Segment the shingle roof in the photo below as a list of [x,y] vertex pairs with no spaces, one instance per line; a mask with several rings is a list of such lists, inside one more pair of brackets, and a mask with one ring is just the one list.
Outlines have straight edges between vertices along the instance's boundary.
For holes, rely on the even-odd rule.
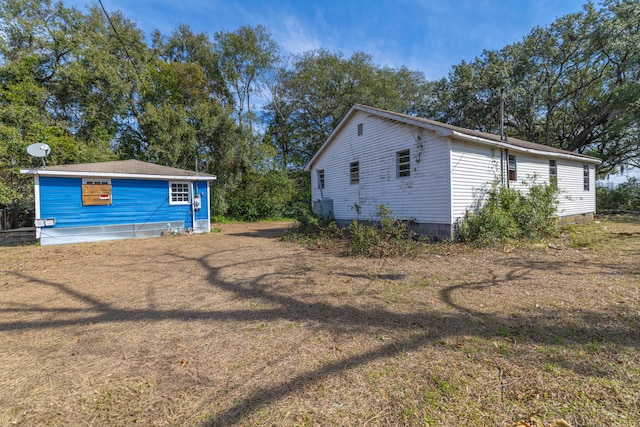
[[31,170],[22,170],[23,173],[55,175],[64,175],[65,173],[78,174],[98,174],[102,176],[112,175],[116,176],[121,175],[138,175],[146,177],[187,177],[192,178],[197,177],[201,179],[215,179],[214,175],[203,173],[197,173],[192,171],[176,168],[164,166],[137,160],[126,160],[122,161],[117,161],[49,166],[42,168]]
[[426,124],[455,131],[466,135],[473,136],[497,142],[501,142],[518,147],[553,153],[557,153],[570,154],[575,156],[593,159],[593,157],[541,144],[515,138],[509,137],[502,141],[499,135],[477,131],[459,127],[452,125],[423,118],[411,116],[399,113],[392,112],[372,107],[358,105],[358,107],[363,107],[370,110],[374,110],[399,117],[398,118],[415,120]]
[[478,142],[482,142],[494,145],[508,146],[552,155],[569,156],[578,159],[582,159],[591,163],[600,163],[600,160],[594,157],[556,148],[541,144],[509,137],[502,141],[499,135],[476,131],[447,124],[427,119],[389,111],[373,107],[357,104],[352,107],[329,137],[307,165],[305,169],[309,171],[311,166],[318,157],[327,147],[352,115],[357,111],[361,111],[366,113],[407,124],[433,129],[447,130],[460,135],[475,138],[479,138]]

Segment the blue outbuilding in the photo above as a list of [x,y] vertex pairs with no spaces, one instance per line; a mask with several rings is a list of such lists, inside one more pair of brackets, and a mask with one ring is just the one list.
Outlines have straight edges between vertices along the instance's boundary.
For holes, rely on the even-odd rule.
[[21,173],[34,176],[36,238],[44,245],[158,236],[168,233],[192,232],[199,233],[210,231],[210,182],[217,178],[212,175],[133,160],[52,166],[30,169],[22,169]]

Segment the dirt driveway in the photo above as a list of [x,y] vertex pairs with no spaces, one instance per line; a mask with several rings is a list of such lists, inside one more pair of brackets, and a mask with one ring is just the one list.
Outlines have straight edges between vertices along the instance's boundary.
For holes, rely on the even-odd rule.
[[58,246],[0,248],[0,425],[510,425],[535,413],[548,420],[563,417],[576,425],[633,425],[640,417],[640,266],[640,224],[600,224],[599,228],[610,241],[606,249],[591,241],[576,245],[530,245],[479,250],[453,245],[436,245],[415,259],[374,260],[344,257],[279,240],[288,223],[222,224],[220,233]]

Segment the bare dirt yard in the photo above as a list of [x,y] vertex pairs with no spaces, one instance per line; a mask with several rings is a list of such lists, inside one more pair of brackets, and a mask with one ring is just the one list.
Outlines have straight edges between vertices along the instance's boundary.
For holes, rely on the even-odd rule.
[[219,225],[220,233],[56,246],[0,248],[0,425],[114,425],[255,426],[306,425],[329,426],[510,426],[535,417],[545,425],[562,418],[573,426],[637,426],[640,419],[640,222],[604,220],[586,227],[572,226],[551,243],[509,245],[483,249],[451,244],[428,245],[416,258],[363,259],[279,239],[289,224],[269,223]]

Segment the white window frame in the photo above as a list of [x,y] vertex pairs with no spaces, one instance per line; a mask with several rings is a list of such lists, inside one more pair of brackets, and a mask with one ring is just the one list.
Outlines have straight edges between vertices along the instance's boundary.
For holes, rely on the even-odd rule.
[[590,191],[590,169],[588,164],[583,164],[583,190],[586,191]]
[[549,160],[549,184],[552,185],[557,186],[558,184],[557,161],[553,159]]
[[318,189],[324,189],[325,187],[325,170],[323,169],[318,169],[317,171],[318,185]]
[[359,161],[355,161],[350,163],[350,185],[359,184],[360,179],[359,168]]
[[410,149],[407,149],[396,152],[396,178],[403,178],[410,177],[411,173],[411,162]]
[[[191,183],[188,181],[169,181],[169,205],[186,205],[191,203]],[[187,187],[182,191],[174,192],[174,186]],[[186,201],[184,199],[186,193]]]
[[507,169],[508,173],[507,173],[509,182],[510,181],[517,181],[517,159],[516,155],[508,155],[507,160]]

